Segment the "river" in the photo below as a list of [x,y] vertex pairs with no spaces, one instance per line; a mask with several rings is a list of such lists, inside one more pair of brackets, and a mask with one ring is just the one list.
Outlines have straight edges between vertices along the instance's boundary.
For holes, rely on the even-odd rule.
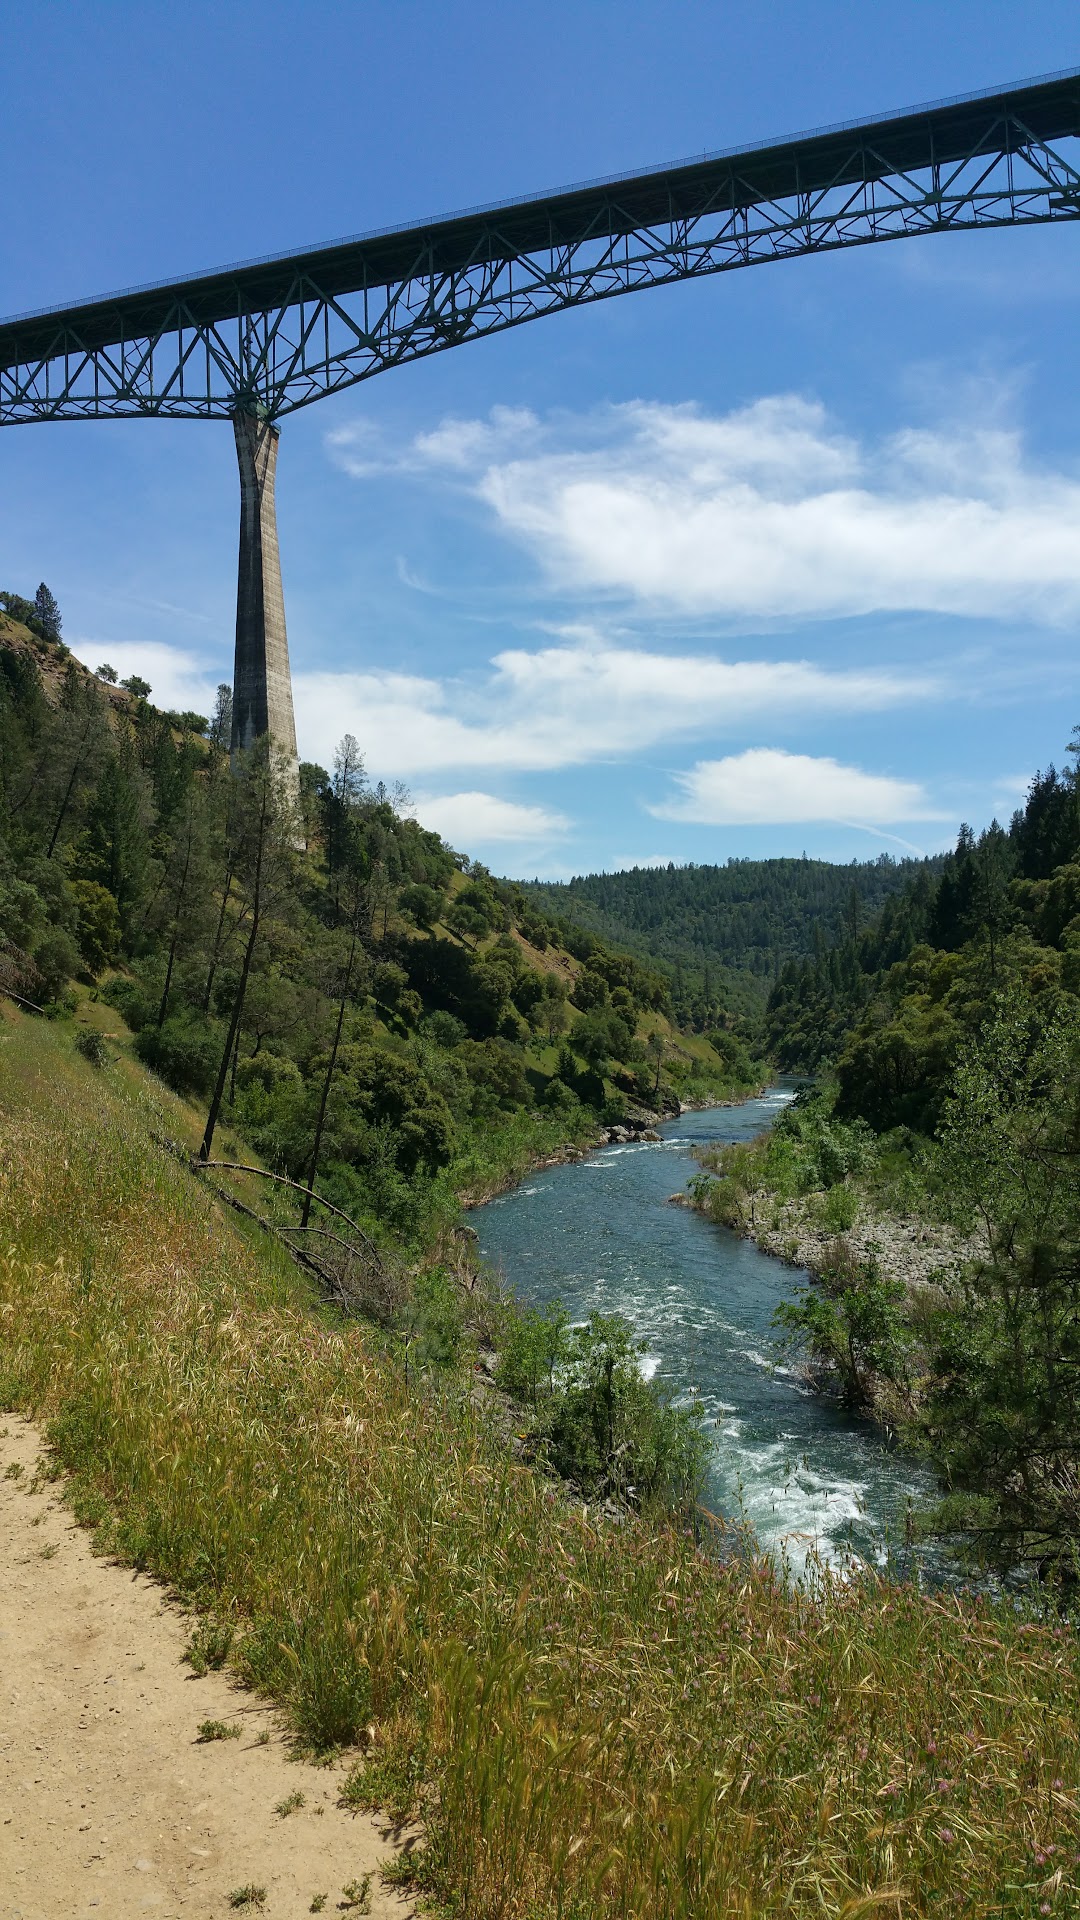
[[605,1147],[581,1161],[545,1169],[472,1214],[484,1256],[504,1272],[520,1297],[541,1306],[557,1297],[576,1321],[595,1310],[624,1315],[647,1345],[641,1365],[680,1401],[701,1400],[711,1444],[708,1504],[725,1516],[749,1519],[761,1544],[801,1569],[810,1551],[836,1566],[852,1555],[881,1564],[891,1543],[902,1548],[908,1504],[933,1492],[933,1483],[914,1461],[887,1445],[878,1431],[813,1393],[779,1360],[771,1320],[776,1307],[806,1276],[761,1252],[750,1242],[668,1199],[695,1172],[692,1147],[750,1139],[768,1126],[793,1095],[782,1085],[740,1106],[689,1113],[663,1126],[661,1142]]

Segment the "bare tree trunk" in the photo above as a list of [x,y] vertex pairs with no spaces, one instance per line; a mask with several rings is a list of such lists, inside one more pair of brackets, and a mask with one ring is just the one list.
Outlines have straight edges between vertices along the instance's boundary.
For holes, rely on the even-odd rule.
[[238,1038],[249,976],[261,922],[261,915],[257,906],[253,908],[252,920],[226,1042],[223,1052],[200,1151],[200,1158],[205,1161],[209,1156],[219,1116],[234,1046]]
[[191,824],[189,819],[189,828],[183,869],[174,909],[173,926],[163,992],[158,1012],[157,1027],[161,1028],[166,1017],[179,935],[181,913],[186,891],[192,848]]
[[82,764],[83,755],[82,750],[85,745],[90,729],[90,723],[88,722],[77,747],[67,787],[48,847],[47,858],[52,858],[63,822],[69,806],[77,775]]
[[227,874],[204,994],[202,1011],[209,1013],[213,983],[219,962],[222,934],[227,905],[232,890],[233,872],[231,862]]
[[232,1056],[230,1087],[230,1103],[235,1102],[236,1084],[236,1079],[241,1032],[241,1023],[238,1022]]
[[357,940],[356,926],[354,921],[349,957],[340,1000],[334,1040],[322,1091],[313,1147],[310,1171],[302,1214],[301,1225],[307,1228],[315,1183],[328,1103],[343,1027],[344,1016],[354,963]]

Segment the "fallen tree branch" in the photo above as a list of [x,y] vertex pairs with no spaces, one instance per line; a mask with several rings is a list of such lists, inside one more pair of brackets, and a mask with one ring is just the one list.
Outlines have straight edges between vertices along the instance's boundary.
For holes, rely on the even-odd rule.
[[[295,1263],[314,1273],[321,1281],[336,1304],[346,1308],[349,1304],[346,1294],[334,1275],[328,1273],[301,1248],[295,1247],[282,1239],[280,1243]],[[215,1183],[210,1183],[213,1193],[228,1206],[256,1224],[275,1238],[279,1238],[279,1231],[275,1224],[260,1216],[252,1209]]]
[[[246,1163],[221,1162],[196,1158],[190,1162],[193,1172],[209,1169],[239,1171],[272,1181],[306,1195],[308,1191],[306,1187],[286,1177]],[[344,1221],[368,1251],[381,1271],[385,1266],[381,1254],[367,1235],[348,1215],[313,1191],[312,1198],[329,1212]]]
[[0,991],[17,1003],[21,1007],[45,1018],[44,1009],[0,983]]

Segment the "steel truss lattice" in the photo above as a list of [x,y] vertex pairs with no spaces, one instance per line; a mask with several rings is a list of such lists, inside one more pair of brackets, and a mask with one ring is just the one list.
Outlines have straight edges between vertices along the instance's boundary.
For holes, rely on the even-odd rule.
[[1080,75],[1064,75],[1028,86],[486,210],[0,324],[0,424],[126,416],[224,418],[241,408],[274,420],[395,366],[552,314],[632,292],[810,254],[937,233],[1077,220],[1080,206]]

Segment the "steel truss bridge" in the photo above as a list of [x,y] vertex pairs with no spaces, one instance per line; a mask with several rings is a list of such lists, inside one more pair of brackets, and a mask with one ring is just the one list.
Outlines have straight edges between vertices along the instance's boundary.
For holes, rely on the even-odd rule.
[[536,196],[0,321],[0,425],[136,417],[232,419],[242,482],[232,745],[269,735],[295,767],[296,746],[274,500],[279,419],[383,371],[566,310],[643,290],[793,258],[924,235],[1076,221],[1080,216],[1080,69],[1019,85]]
[[239,408],[271,421],[391,368],[558,312],[644,289],[827,251],[931,234],[1072,221],[1080,217],[1080,71],[1018,86],[504,204],[19,317],[0,324],[0,424],[131,416],[228,418]]

